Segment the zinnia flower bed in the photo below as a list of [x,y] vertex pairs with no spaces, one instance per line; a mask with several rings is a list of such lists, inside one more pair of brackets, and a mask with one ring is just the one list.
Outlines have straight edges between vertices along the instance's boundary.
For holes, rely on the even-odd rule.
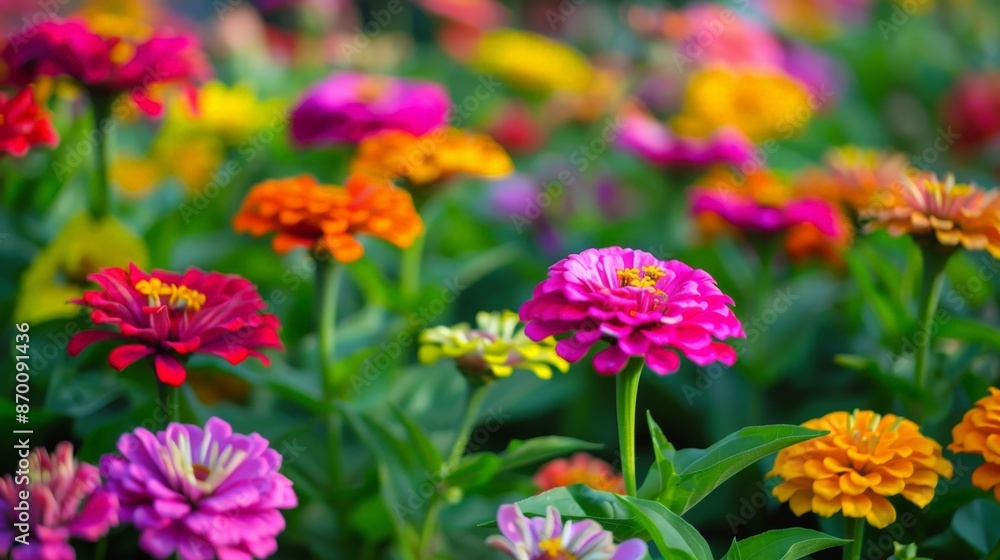
[[1000,560],[1000,151],[1000,80],[995,69],[1000,4],[985,1],[811,0],[636,2],[539,0],[246,1],[102,0],[39,3],[5,0],[0,25],[0,326],[4,333],[0,409],[7,452],[0,464],[0,559],[669,560]]

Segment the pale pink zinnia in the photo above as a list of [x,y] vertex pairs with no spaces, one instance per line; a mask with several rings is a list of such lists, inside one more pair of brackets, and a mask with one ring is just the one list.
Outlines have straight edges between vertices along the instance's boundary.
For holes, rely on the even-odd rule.
[[297,499],[290,480],[278,472],[283,458],[260,434],[243,435],[233,432],[229,424],[213,416],[204,427],[175,423],[154,434],[142,427],[121,436],[116,447],[120,454],[102,457],[101,468],[107,479],[107,487],[119,497],[122,521],[134,524],[140,532],[139,546],[154,558],[166,558],[176,553],[181,560],[210,560],[216,556],[222,560],[265,558],[277,550],[275,537],[285,529],[285,521],[279,510],[297,507]]
[[[0,557],[16,560],[73,560],[77,556],[68,541],[72,537],[94,542],[107,533],[111,527],[118,524],[118,501],[116,496],[101,486],[98,467],[74,460],[72,443],[62,442],[57,445],[54,454],[42,448],[35,448],[26,459],[26,466],[0,479]],[[28,500],[22,500],[21,493],[27,491]],[[26,529],[27,545],[21,542]]]
[[736,361],[736,352],[721,340],[745,336],[742,326],[730,307],[734,301],[718,288],[714,279],[705,271],[693,268],[677,260],[663,261],[644,251],[613,247],[598,249],[589,249],[561,260],[550,268],[549,277],[535,288],[532,298],[519,309],[522,320],[527,321],[526,334],[536,342],[550,336],[570,335],[557,342],[556,353],[572,363],[583,358],[595,343],[604,339],[609,345],[594,356],[593,365],[599,374],[618,374],[631,357],[642,357],[651,369],[660,374],[672,373],[680,367],[678,351],[701,367],[717,361],[730,365]]

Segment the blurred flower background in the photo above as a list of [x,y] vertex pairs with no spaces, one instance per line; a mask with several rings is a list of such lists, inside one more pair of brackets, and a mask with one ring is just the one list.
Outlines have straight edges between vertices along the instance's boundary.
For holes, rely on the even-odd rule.
[[[618,501],[572,515],[560,503],[529,502],[578,483],[599,492],[647,497],[657,477],[636,479],[612,396],[620,377],[648,366],[637,395],[634,455],[641,473],[665,460],[661,449],[704,448],[747,426],[784,424],[831,431],[745,468],[683,513],[719,559],[735,540],[794,526],[845,536],[842,522],[868,518],[864,558],[915,557],[969,559],[1000,552],[1000,380],[1000,4],[987,0],[211,0],[0,0],[0,327],[5,335],[0,419],[15,429],[17,373],[30,369],[30,422],[33,464],[54,473],[33,485],[56,501],[38,504],[48,556],[27,556],[14,541],[14,479],[0,481],[0,555],[22,558],[325,558],[376,559],[611,558],[638,558],[675,558],[662,543],[579,517],[609,518],[626,511]],[[15,473],[18,456],[5,453],[0,474]],[[816,549],[813,558],[838,558],[842,551]]]

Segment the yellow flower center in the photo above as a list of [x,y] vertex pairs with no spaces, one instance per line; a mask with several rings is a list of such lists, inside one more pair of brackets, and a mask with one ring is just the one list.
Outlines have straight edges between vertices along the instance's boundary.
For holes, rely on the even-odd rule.
[[621,269],[617,271],[620,287],[631,287],[644,288],[657,293],[663,292],[655,288],[656,282],[666,274],[665,270],[661,267],[653,265],[648,266],[642,267],[641,271],[637,268],[631,268]]
[[551,539],[544,540],[539,543],[539,549],[547,554],[550,558],[562,560],[576,560],[575,556],[571,555],[562,548],[562,538],[553,538]]
[[206,296],[183,285],[169,284],[163,283],[158,277],[136,282],[135,289],[142,294],[148,296],[150,306],[162,306],[160,296],[168,296],[168,306],[174,309],[183,310],[190,309],[194,311],[199,311],[206,301]]
[[378,100],[385,92],[389,84],[388,80],[381,77],[367,76],[356,85],[355,94],[359,100],[366,103]]

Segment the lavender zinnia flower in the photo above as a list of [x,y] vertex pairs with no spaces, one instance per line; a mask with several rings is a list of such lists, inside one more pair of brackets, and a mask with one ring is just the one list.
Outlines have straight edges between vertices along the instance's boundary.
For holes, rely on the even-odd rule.
[[[27,468],[19,470],[0,479],[0,557],[16,560],[73,560],[76,556],[73,548],[67,541],[72,537],[95,541],[107,533],[111,526],[118,524],[118,502],[115,495],[105,491],[100,484],[100,473],[96,466],[74,460],[72,443],[61,442],[52,455],[42,448],[34,449],[27,457]],[[27,491],[28,499],[22,500],[21,491]]]
[[487,538],[488,544],[504,552],[516,560],[545,560],[564,559],[587,560],[638,560],[644,557],[648,546],[640,539],[631,539],[618,545],[614,543],[612,533],[604,530],[597,522],[590,520],[562,522],[559,512],[553,507],[548,507],[545,517],[527,518],[516,505],[507,504],[499,508],[497,519],[502,536],[496,535]]
[[210,560],[216,556],[223,560],[267,557],[277,550],[275,538],[286,526],[278,510],[296,507],[297,501],[291,481],[278,472],[282,458],[260,434],[234,434],[228,422],[212,417],[203,429],[194,425],[172,423],[155,435],[142,427],[120,436],[117,447],[121,455],[105,455],[100,465],[107,478],[107,486],[119,497],[122,519],[135,525],[141,533],[139,547],[156,558],[166,558],[176,552],[182,560]]

